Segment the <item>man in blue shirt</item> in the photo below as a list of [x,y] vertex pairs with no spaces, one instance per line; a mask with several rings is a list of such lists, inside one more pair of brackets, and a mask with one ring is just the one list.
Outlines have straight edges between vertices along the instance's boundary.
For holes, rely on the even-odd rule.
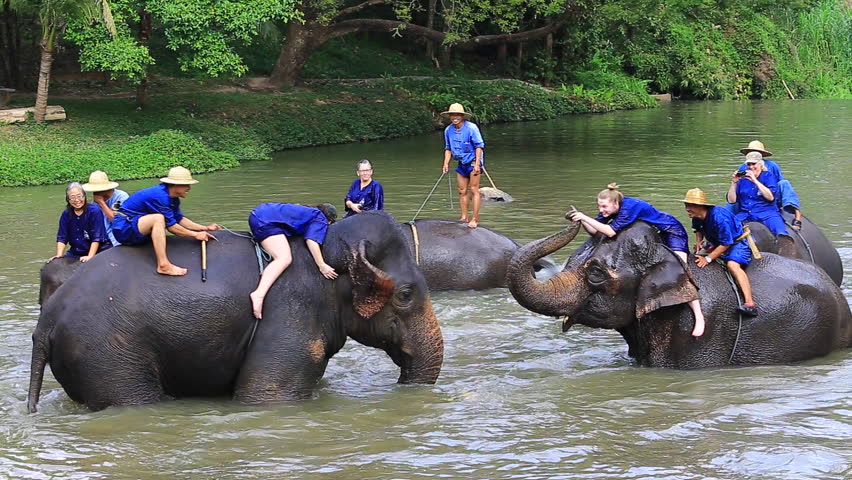
[[113,231],[113,224],[115,211],[129,196],[125,191],[115,188],[120,184],[110,181],[105,172],[98,170],[91,173],[89,178],[89,182],[82,185],[84,191],[93,193],[93,201],[100,209],[104,216],[104,225],[108,236],[113,246],[117,246],[121,244],[115,239]]
[[178,276],[187,274],[187,269],[176,266],[169,261],[166,252],[166,230],[178,236],[190,237],[203,242],[214,237],[207,232],[220,229],[216,223],[205,226],[198,224],[183,216],[180,207],[180,198],[185,198],[193,185],[199,181],[192,179],[189,169],[178,166],[170,169],[167,177],[161,178],[161,183],[136,192],[125,201],[117,212],[113,225],[114,235],[122,245],[139,245],[151,240],[157,260],[157,272],[166,275]]
[[[460,221],[467,222],[469,228],[476,228],[478,224],[481,201],[479,190],[482,169],[484,165],[484,141],[477,125],[467,120],[470,114],[465,112],[463,106],[458,103],[453,103],[449,109],[441,114],[450,118],[451,124],[447,126],[444,132],[445,147],[443,169],[444,173],[448,172],[450,160],[455,158],[458,162],[457,171],[457,182],[461,215]],[[468,219],[468,189],[473,198],[473,217]]]
[[762,223],[768,227],[774,235],[787,235],[787,230],[779,209],[775,202],[778,191],[778,182],[776,177],[765,165],[759,152],[751,152],[747,154],[745,164],[747,168],[742,175],[736,171],[731,177],[731,183],[727,196],[728,202],[737,204],[736,216],[741,222],[756,221]]
[[707,202],[705,193],[697,187],[688,191],[683,201],[688,216],[693,219],[692,224],[696,234],[696,251],[701,250],[705,241],[711,245],[705,249],[709,252],[705,255],[696,255],[695,263],[699,268],[703,268],[719,258],[725,261],[727,268],[739,286],[743,294],[743,304],[738,308],[743,314],[751,316],[757,315],[757,311],[752,295],[749,278],[743,268],[751,262],[751,251],[741,222],[736,219],[732,213],[725,208],[716,206]]
[[[780,209],[789,211],[795,215],[794,219],[791,223],[792,228],[799,230],[802,225],[801,219],[802,215],[800,207],[800,202],[796,192],[789,181],[784,178],[779,165],[776,162],[766,159],[773,154],[766,150],[762,142],[756,140],[750,142],[747,147],[740,149],[740,151],[743,155],[747,155],[752,152],[756,152],[760,154],[768,171],[772,173],[776,178],[778,182],[778,193],[776,201]],[[737,171],[745,171],[747,166],[741,165]]]

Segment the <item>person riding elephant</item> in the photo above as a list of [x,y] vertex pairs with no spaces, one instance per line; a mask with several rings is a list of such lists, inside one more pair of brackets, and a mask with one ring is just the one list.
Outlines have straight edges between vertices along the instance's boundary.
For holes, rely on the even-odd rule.
[[[310,398],[331,357],[342,348],[348,336],[363,344],[383,349],[400,368],[399,383],[435,383],[443,361],[443,339],[423,275],[415,264],[397,221],[383,212],[368,212],[330,226],[323,247],[324,258],[340,275],[334,282],[323,278],[303,241],[292,241],[292,264],[273,286],[265,299],[263,322],[252,319],[249,295],[257,282],[258,264],[251,240],[228,232],[219,232],[208,246],[208,280],[202,283],[197,276],[163,276],[155,273],[155,260],[146,248],[123,247],[110,250],[85,264],[45,302],[34,333],[28,409],[35,412],[47,363],[70,398],[95,410],[111,406],[142,404],[183,397],[228,395],[240,402],[255,404]],[[200,244],[190,238],[169,237],[169,255],[184,264],[200,261]],[[121,282],[113,281],[117,271],[134,272]]]
[[[507,276],[511,293],[521,306],[544,315],[563,317],[563,332],[575,324],[618,331],[628,344],[628,352],[641,366],[688,369],[736,365],[777,364],[801,361],[825,355],[835,350],[852,346],[852,313],[843,294],[822,269],[812,264],[768,253],[747,267],[753,295],[762,303],[759,315],[745,320],[736,311],[739,300],[721,265],[714,263],[700,269],[690,261],[686,272],[674,253],[663,244],[656,228],[639,220],[613,238],[595,236],[572,255],[562,272],[545,282],[538,282],[528,273],[532,262],[567,245],[578,233],[580,226],[573,222],[567,229],[519,248],[512,259]],[[692,314],[687,304],[698,295],[693,283],[684,280],[689,275],[700,289],[702,308],[708,321],[703,337],[692,337]]]
[[[802,227],[802,215],[799,198],[790,181],[785,178],[777,162],[766,159],[774,154],[767,150],[762,142],[755,140],[749,143],[747,147],[740,149],[741,153],[746,156],[751,153],[759,153],[767,169],[775,176],[778,181],[778,194],[776,200],[777,205],[781,211],[790,213],[793,217],[789,223],[792,230],[800,230]],[[743,172],[747,169],[747,165],[743,164],[737,170]]]
[[773,173],[768,170],[760,154],[756,152],[752,152],[746,155],[745,164],[747,168],[744,172],[735,171],[731,174],[731,182],[727,195],[727,202],[736,205],[736,217],[743,222],[759,222],[767,226],[775,236],[787,235],[787,230],[779,209],[775,202],[778,191],[778,180]]

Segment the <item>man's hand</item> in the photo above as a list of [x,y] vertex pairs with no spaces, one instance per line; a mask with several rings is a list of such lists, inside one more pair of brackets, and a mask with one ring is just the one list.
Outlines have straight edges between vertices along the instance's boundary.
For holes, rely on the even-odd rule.
[[478,163],[475,162],[473,166],[472,175],[480,175],[481,171],[481,169]]
[[796,230],[801,230],[802,226],[802,224],[801,220],[794,219],[791,223],[791,227]]
[[85,256],[81,256],[79,260],[81,262],[85,262],[89,261],[92,257],[92,256],[87,255]]
[[206,228],[207,231],[216,231],[220,230],[220,226],[218,224],[214,223],[213,224],[207,225]]
[[709,263],[706,259],[706,257],[702,255],[696,255],[695,262],[695,263],[699,268],[703,268],[710,264]]
[[106,199],[102,196],[101,192],[94,192],[92,197],[94,202],[100,205],[105,205],[106,203]]
[[192,237],[199,241],[215,240],[215,237],[209,233],[205,231],[200,231],[202,232],[195,232]]
[[449,169],[449,166],[448,162],[446,162],[443,164],[442,171],[443,173],[447,173]]

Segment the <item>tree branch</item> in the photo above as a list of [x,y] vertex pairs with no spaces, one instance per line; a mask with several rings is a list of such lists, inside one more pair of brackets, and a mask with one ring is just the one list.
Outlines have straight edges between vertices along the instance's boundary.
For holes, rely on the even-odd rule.
[[341,10],[332,18],[340,18],[360,11],[371,6],[376,5],[387,4],[386,0],[368,0],[360,4],[347,8]]

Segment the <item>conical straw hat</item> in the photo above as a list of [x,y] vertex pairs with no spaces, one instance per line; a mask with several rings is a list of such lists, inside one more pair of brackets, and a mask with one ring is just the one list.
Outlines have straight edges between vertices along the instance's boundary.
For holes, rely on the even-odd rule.
[[762,157],[767,157],[772,155],[772,153],[765,150],[764,144],[759,141],[755,140],[750,142],[746,148],[740,149],[740,152],[745,155],[746,154],[753,151],[761,153]]
[[697,188],[692,189],[688,190],[685,197],[682,201],[683,203],[699,205],[710,206],[715,206],[712,204],[707,202],[706,195],[701,189]]

